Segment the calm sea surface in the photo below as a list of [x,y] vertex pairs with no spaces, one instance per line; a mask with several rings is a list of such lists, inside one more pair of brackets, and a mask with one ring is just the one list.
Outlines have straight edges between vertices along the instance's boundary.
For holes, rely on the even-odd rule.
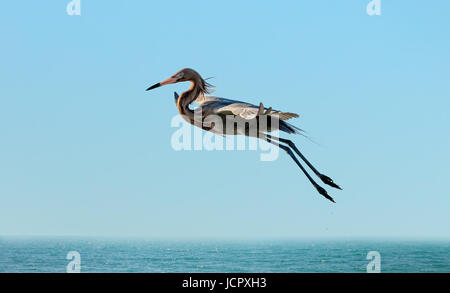
[[66,258],[69,251],[76,251],[80,254],[81,264],[81,272],[365,272],[369,260],[365,259],[369,251],[378,251],[381,256],[381,272],[450,272],[450,242],[378,241],[249,241],[172,241],[91,239],[83,238],[36,238],[0,237],[0,272],[46,272],[65,273],[69,262]]

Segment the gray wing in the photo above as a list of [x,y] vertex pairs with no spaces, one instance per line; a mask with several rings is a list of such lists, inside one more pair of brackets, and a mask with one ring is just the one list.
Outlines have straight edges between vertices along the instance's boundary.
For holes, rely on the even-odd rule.
[[199,104],[203,111],[208,112],[214,114],[230,115],[230,114],[238,116],[248,120],[253,119],[257,116],[262,115],[266,115],[276,117],[281,120],[287,120],[291,118],[297,118],[298,114],[287,112],[278,111],[271,108],[265,108],[262,103],[258,106],[248,103],[240,101],[210,96],[199,96],[194,102]]

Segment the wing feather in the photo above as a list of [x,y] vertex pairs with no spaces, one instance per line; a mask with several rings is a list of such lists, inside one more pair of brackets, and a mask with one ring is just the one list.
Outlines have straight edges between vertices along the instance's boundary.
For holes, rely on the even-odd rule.
[[245,119],[249,120],[254,118],[259,115],[266,115],[276,117],[281,120],[287,120],[293,118],[299,118],[298,114],[289,112],[284,112],[272,109],[272,107],[264,108],[262,103],[258,106],[248,103],[235,100],[221,98],[217,97],[209,96],[200,96],[193,102],[199,103],[199,107],[209,110],[213,113],[218,114],[227,114],[232,113],[233,115],[240,116]]

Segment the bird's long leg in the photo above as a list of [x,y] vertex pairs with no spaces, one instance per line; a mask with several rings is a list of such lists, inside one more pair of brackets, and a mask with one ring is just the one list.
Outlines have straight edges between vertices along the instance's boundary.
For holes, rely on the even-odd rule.
[[286,151],[295,162],[312,184],[317,190],[318,192],[326,198],[333,202],[335,202],[332,197],[327,194],[327,191],[315,182],[303,166],[298,160],[293,153],[290,147],[285,145],[280,144],[272,140],[268,135],[264,135],[264,137],[260,135],[260,137],[266,140],[270,143]]
[[305,157],[298,149],[294,143],[291,140],[272,136],[271,135],[267,135],[268,139],[269,138],[286,144],[294,150],[300,157],[310,168],[321,180],[324,183],[338,189],[343,189],[335,183],[333,181],[331,178],[325,175],[320,173]]

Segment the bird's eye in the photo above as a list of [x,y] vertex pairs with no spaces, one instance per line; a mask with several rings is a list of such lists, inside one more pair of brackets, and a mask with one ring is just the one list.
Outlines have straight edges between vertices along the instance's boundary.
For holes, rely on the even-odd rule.
[[182,78],[184,75],[184,73],[182,72],[178,73],[177,76],[178,78]]

